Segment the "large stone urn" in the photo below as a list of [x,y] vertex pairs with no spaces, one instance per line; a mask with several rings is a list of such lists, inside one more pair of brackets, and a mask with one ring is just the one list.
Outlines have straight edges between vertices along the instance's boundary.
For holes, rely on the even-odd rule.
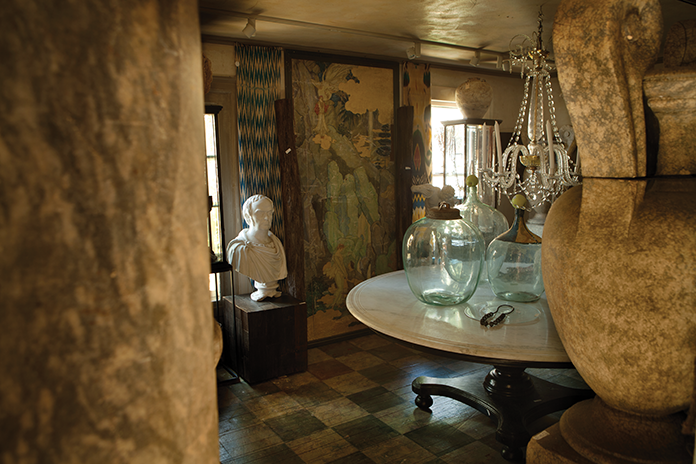
[[491,86],[483,78],[469,78],[456,89],[455,94],[455,101],[464,118],[469,119],[479,119],[484,117],[488,110],[492,101],[493,95]]
[[[554,28],[554,46],[560,82],[575,131],[583,168],[583,185],[567,191],[553,205],[545,222],[542,258],[545,290],[553,318],[568,355],[585,381],[597,393],[596,399],[576,404],[563,415],[557,428],[566,447],[546,445],[540,433],[528,447],[528,462],[656,463],[661,462],[692,462],[687,448],[694,440],[680,432],[694,389],[694,362],[696,355],[696,186],[693,149],[696,132],[684,129],[696,123],[696,70],[651,69],[661,46],[662,22],[659,0],[565,0],[557,12]],[[646,124],[644,96],[650,109]]]

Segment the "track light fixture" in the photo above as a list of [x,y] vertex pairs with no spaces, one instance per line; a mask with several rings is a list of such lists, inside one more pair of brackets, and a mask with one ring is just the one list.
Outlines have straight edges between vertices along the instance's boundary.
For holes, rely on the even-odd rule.
[[249,18],[247,23],[245,27],[243,28],[242,32],[249,38],[251,38],[255,36],[256,32],[256,26],[255,28],[256,21],[255,19]]
[[471,59],[469,63],[470,65],[474,66],[478,66],[480,61],[480,51],[476,51],[475,54],[474,58]]
[[408,48],[406,52],[408,59],[411,60],[415,59],[421,56],[421,44],[419,43],[414,43],[413,47]]

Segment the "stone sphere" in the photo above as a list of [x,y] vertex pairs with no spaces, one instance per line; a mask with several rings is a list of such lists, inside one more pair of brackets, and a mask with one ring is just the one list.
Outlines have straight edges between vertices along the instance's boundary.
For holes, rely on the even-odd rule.
[[456,103],[464,118],[483,118],[487,111],[492,101],[493,95],[491,86],[484,79],[478,78],[469,78],[456,89],[455,96]]

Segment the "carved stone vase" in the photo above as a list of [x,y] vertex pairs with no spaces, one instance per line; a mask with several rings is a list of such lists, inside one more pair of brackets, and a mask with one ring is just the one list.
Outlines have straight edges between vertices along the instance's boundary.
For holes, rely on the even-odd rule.
[[696,330],[694,283],[696,264],[696,203],[686,200],[696,196],[696,178],[664,179],[641,180],[585,179],[583,186],[571,189],[553,205],[546,221],[542,249],[542,265],[546,294],[555,324],[570,358],[583,378],[597,395],[597,399],[577,404],[561,417],[561,431],[567,442],[584,456],[599,462],[625,462],[599,459],[618,454],[627,459],[640,458],[647,462],[680,462],[675,456],[685,456],[686,447],[679,429],[693,389],[694,334]]
[[[575,2],[565,0],[557,12],[554,29],[554,41],[560,81],[576,134],[583,165],[583,185],[565,192],[551,207],[543,229],[542,266],[547,298],[554,322],[568,355],[585,381],[597,394],[595,399],[576,404],[563,414],[557,430],[570,448],[551,459],[542,450],[544,441],[535,437],[528,449],[527,462],[640,463],[691,463],[688,447],[693,445],[693,436],[683,435],[681,430],[694,390],[694,362],[696,358],[696,185],[693,149],[696,133],[687,129],[696,123],[696,72],[679,70],[649,71],[660,47],[661,14],[658,0],[590,0]],[[643,96],[659,122],[659,131],[653,134],[644,118]],[[607,66],[615,56],[623,56],[623,68]],[[659,150],[651,149],[657,139],[659,133]]]

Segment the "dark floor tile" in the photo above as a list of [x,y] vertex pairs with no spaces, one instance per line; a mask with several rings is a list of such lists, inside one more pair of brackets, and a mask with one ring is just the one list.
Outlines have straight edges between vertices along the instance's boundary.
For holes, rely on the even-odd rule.
[[361,452],[357,452],[333,461],[326,464],[374,464],[373,460],[366,456]]
[[268,395],[280,391],[279,387],[271,382],[266,382],[259,384],[253,386],[244,381],[237,384],[234,384],[228,387],[240,400],[244,401],[250,399]]
[[324,380],[352,372],[354,370],[333,358],[332,360],[323,361],[309,365],[307,370],[319,379]]
[[220,435],[232,430],[244,428],[259,422],[255,415],[242,404],[238,403],[219,410],[219,433]]
[[[501,453],[505,445],[497,441],[495,432],[491,433],[491,434],[479,439],[478,441],[488,446],[494,450],[498,453]],[[508,461],[514,463],[521,463],[525,461],[523,460],[521,461]]]
[[346,341],[347,342],[341,342],[330,344],[323,346],[319,347],[320,350],[331,356],[335,358],[342,356],[345,356],[359,352],[363,350],[354,344],[350,343]]
[[220,444],[219,447],[219,458],[221,462],[231,459],[231,457],[225,448]]
[[379,365],[360,370],[359,373],[371,380],[381,385],[398,380],[402,380],[408,383],[415,377],[408,372],[406,372],[390,364],[381,364]]
[[377,334],[371,334],[353,339],[348,342],[357,346],[363,350],[368,350],[379,346],[394,343],[382,336]]
[[459,374],[452,370],[446,367],[442,366],[434,368],[430,367],[426,369],[420,370],[416,370],[415,373],[419,376],[425,376],[435,378],[450,378],[459,376]]
[[227,451],[231,458],[237,458],[255,453],[274,446],[282,444],[282,440],[270,427],[259,421],[258,423],[245,428],[230,431],[219,436],[219,442]]
[[451,426],[441,422],[436,422],[421,427],[405,434],[405,436],[437,456],[441,456],[468,444],[475,441],[473,438]]
[[260,451],[236,458],[229,458],[226,460],[221,460],[221,464],[304,464],[304,461],[297,456],[286,444],[280,444]]
[[301,410],[288,414],[268,419],[264,422],[285,442],[290,441],[310,435],[313,433],[327,428],[325,424],[315,417],[307,410]]
[[564,411],[558,411],[558,412],[544,416],[538,419],[527,426],[528,431],[532,436],[552,426],[557,423],[560,419],[560,417]]
[[333,427],[333,429],[347,441],[357,448],[359,451],[382,442],[399,435],[399,433],[378,419],[370,415]]
[[414,353],[407,348],[400,345],[395,344],[391,344],[374,348],[368,351],[371,353],[381,358],[388,362],[408,356],[412,356]]
[[224,421],[228,419],[237,415],[242,414],[249,412],[247,408],[244,405],[244,404],[238,401],[227,406],[221,407],[218,410],[218,416],[220,421]]
[[323,382],[315,382],[305,385],[304,385],[288,394],[303,407],[313,407],[340,398],[342,395],[331,388]]
[[409,404],[406,400],[380,386],[375,388],[374,388],[350,395],[346,397],[355,403],[369,413],[372,414],[395,406]]
[[459,375],[464,375],[476,371],[484,369],[490,370],[493,367],[484,365],[479,363],[475,363],[466,361],[445,358],[440,364],[454,371]]
[[218,387],[217,392],[217,401],[219,409],[239,401],[236,395],[227,387]]

